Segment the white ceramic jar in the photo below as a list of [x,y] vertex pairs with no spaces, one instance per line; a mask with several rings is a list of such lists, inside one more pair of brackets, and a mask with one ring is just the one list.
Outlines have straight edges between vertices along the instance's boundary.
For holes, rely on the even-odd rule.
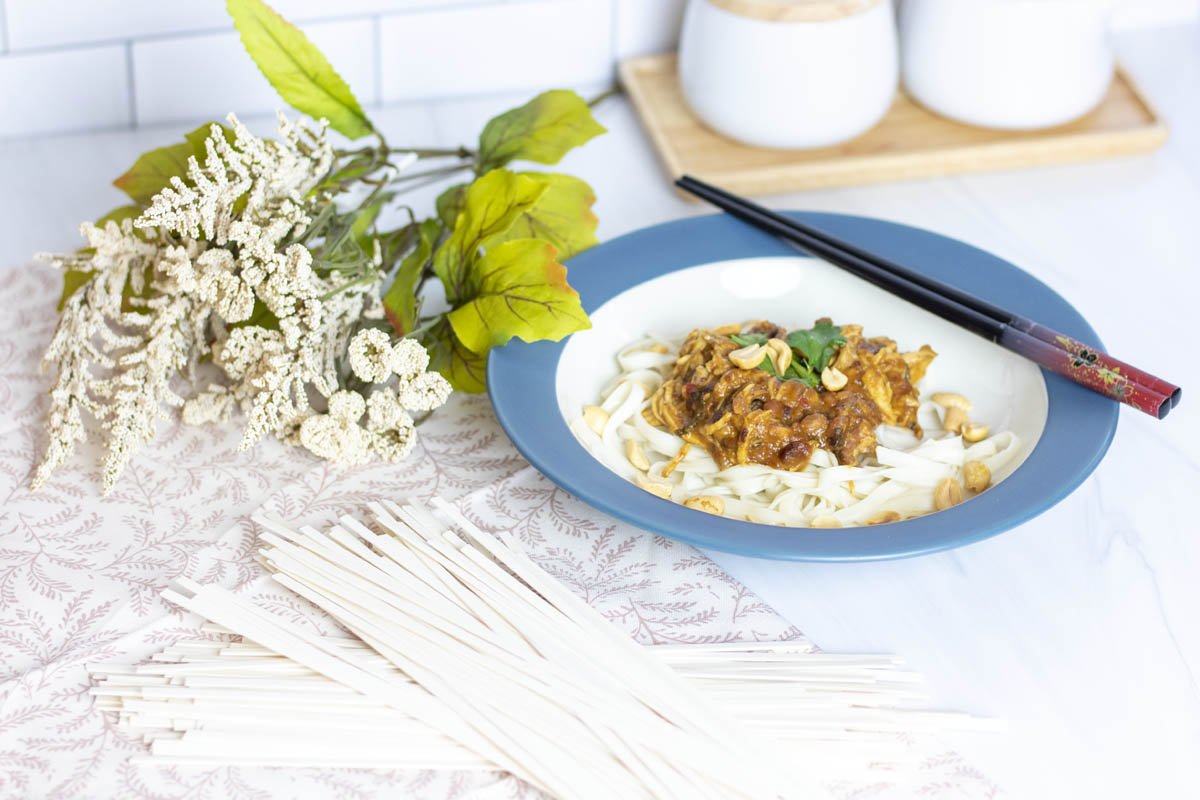
[[1064,123],[1087,113],[1103,98],[1112,80],[1114,61],[1108,35],[1109,0],[902,0],[899,14],[903,82],[910,96],[933,111],[969,124],[1003,129],[1031,129]]
[[744,143],[767,148],[817,148],[850,139],[874,125],[891,107],[898,82],[898,61],[894,17],[890,0],[690,0],[684,19],[679,49],[679,76],[684,97],[695,114],[717,132]]

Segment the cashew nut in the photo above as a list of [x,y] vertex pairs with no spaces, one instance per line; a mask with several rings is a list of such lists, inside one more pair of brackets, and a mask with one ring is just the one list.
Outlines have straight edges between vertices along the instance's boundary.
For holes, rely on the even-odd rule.
[[626,455],[630,463],[639,470],[647,470],[650,466],[650,462],[639,442],[631,439],[626,441]]
[[658,497],[665,499],[670,499],[673,487],[668,483],[663,483],[651,480],[639,474],[635,479],[636,484],[641,488],[650,493]]
[[745,369],[756,369],[762,361],[767,352],[766,345],[750,345],[731,352],[729,356],[730,361],[740,368]]
[[698,495],[686,499],[683,503],[685,507],[716,515],[722,515],[725,510],[724,500],[719,497],[710,495]]
[[901,516],[898,512],[892,511],[882,511],[873,516],[866,521],[865,525],[876,525],[897,522],[901,520]]
[[830,391],[838,391],[844,388],[847,384],[848,380],[847,376],[835,367],[831,366],[827,366],[821,373],[821,381],[825,388]]
[[958,407],[947,407],[943,421],[943,429],[953,433],[959,433],[968,422],[966,411]]
[[710,332],[718,336],[728,336],[740,333],[742,329],[742,325],[735,323],[731,323],[712,328]]
[[948,477],[939,483],[935,490],[934,501],[936,510],[943,510],[963,502],[963,489],[959,481],[952,477]]
[[962,429],[962,436],[964,440],[974,443],[981,441],[987,437],[990,431],[990,427],[984,424],[966,423]]
[[958,408],[965,412],[970,412],[972,409],[972,404],[965,396],[956,393],[938,392],[931,395],[930,400],[946,409]]
[[963,467],[964,484],[967,489],[974,492],[982,492],[987,488],[991,481],[991,474],[989,469],[986,465],[979,461],[968,461]]
[[810,521],[810,528],[842,528],[842,523],[838,518],[832,515],[819,515]]
[[609,418],[609,414],[602,408],[598,406],[588,406],[583,409],[583,417],[586,424],[592,431],[598,435],[602,435]]
[[767,353],[775,369],[780,376],[784,375],[792,359],[792,349],[784,340],[777,338],[772,338],[766,343]]

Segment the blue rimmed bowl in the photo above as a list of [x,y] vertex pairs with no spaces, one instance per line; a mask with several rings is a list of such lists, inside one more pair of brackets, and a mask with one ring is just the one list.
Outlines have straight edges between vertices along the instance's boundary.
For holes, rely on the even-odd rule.
[[[590,249],[569,261],[569,277],[594,325],[560,342],[514,342],[491,352],[487,366],[489,394],[500,423],[519,451],[551,480],[594,507],[637,527],[703,547],[763,558],[824,561],[870,560],[913,556],[965,545],[998,534],[1032,518],[1065,497],[1089,475],[1107,450],[1117,426],[1117,404],[890,295],[725,214],[676,221],[639,230]],[[829,530],[764,525],[704,514],[651,495],[611,471],[576,439],[567,426],[586,405],[597,404],[600,388],[617,372],[616,351],[648,333],[679,337],[694,328],[753,318],[767,318],[786,327],[807,327],[819,316],[864,325],[864,336],[891,336],[904,351],[929,343],[939,354],[920,387],[925,391],[956,391],[973,400],[972,419],[1016,434],[1022,443],[1016,458],[994,477],[994,485],[982,494],[945,511],[893,524]],[[1047,286],[1010,263],[967,244],[927,231],[877,219],[812,212],[791,212],[798,219],[1085,341],[1100,342],[1098,335],[1073,307]]]

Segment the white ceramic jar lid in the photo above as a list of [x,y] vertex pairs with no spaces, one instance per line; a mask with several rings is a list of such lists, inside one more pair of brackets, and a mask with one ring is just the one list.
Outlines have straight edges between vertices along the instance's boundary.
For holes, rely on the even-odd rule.
[[883,0],[707,0],[713,5],[726,11],[747,18],[775,22],[817,22],[838,19],[858,14],[879,4]]

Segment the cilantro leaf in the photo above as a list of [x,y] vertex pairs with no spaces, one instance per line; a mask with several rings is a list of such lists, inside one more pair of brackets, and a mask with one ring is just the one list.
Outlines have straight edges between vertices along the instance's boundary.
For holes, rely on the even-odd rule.
[[827,366],[838,346],[845,344],[846,340],[841,334],[841,328],[826,320],[821,320],[812,329],[791,331],[787,337],[787,343],[804,357],[812,373],[819,374]]
[[764,344],[768,341],[768,337],[764,334],[758,333],[752,333],[748,334],[733,334],[728,337],[741,347]]
[[811,387],[816,388],[820,387],[820,379],[818,374],[813,372],[806,364],[801,363],[799,359],[794,358],[790,364],[787,373],[787,378],[801,381]]
[[[769,356],[765,355],[757,368],[767,372],[771,375],[781,380],[797,380],[815,388],[821,384],[818,374],[813,372],[800,358],[793,358],[783,376],[779,374]],[[765,344],[769,339],[767,335],[759,333],[750,333],[748,334],[733,334],[728,337],[736,344],[743,347]]]

